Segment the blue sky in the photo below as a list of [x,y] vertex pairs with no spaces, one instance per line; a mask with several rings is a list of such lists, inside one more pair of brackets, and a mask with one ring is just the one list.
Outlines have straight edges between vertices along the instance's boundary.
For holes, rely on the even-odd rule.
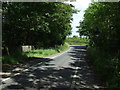
[[76,26],[79,26],[79,21],[82,20],[83,20],[84,11],[87,9],[91,2],[91,0],[76,0],[76,2],[69,2],[71,1],[65,2],[73,5],[74,5],[76,9],[80,10],[81,11],[76,14],[73,14],[73,20],[71,24],[72,26],[72,35],[71,36],[75,35],[78,36],[79,36],[79,34],[75,32],[79,29],[76,28]]

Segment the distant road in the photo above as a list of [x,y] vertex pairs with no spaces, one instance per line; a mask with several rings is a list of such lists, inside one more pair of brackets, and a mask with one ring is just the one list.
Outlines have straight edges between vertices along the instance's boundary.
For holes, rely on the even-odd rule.
[[86,51],[85,46],[71,45],[69,50],[68,51],[53,58],[30,58],[28,63],[23,64],[16,67],[14,68],[16,69],[11,70],[11,77],[8,77],[6,78],[2,81],[3,85],[2,90],[10,90],[8,89],[14,90],[12,89],[21,90],[49,90],[47,89],[54,90],[64,90],[62,89],[71,90],[79,90],[82,88],[87,88],[90,90],[94,90],[94,88],[100,88],[100,86],[101,86],[99,82],[96,78],[95,75],[88,65],[85,59],[86,53]]

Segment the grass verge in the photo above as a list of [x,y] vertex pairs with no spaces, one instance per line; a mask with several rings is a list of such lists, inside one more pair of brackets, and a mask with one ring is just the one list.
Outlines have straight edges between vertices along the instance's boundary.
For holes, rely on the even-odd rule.
[[24,62],[25,59],[29,57],[44,57],[59,53],[68,49],[69,48],[68,44],[64,44],[66,45],[57,46],[56,48],[44,49],[39,49],[33,50],[29,52],[17,53],[11,54],[13,55],[8,55],[2,56],[2,63],[5,64],[18,64],[22,62]]
[[65,45],[57,46],[56,48],[44,49],[39,49],[33,50],[29,52],[24,53],[29,57],[44,57],[48,56],[59,53],[68,49],[69,47],[66,43]]
[[2,63],[5,64],[18,64],[24,60],[26,59],[24,58],[28,58],[26,57],[28,56],[23,53],[17,53],[10,55],[6,55],[2,56]]
[[105,84],[107,88],[110,88],[107,90],[112,90],[120,88],[120,61],[118,57],[119,57],[119,55],[114,53],[115,54],[110,54],[104,51],[100,50],[96,48],[90,47],[89,46],[87,50],[88,52],[88,57],[90,61],[90,62],[93,66],[94,69],[101,79]]

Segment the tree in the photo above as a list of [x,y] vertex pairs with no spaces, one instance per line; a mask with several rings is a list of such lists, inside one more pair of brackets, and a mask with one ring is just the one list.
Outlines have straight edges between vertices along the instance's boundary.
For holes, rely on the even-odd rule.
[[32,45],[38,48],[43,47],[47,48],[50,47],[54,47],[57,45],[65,44],[64,43],[64,41],[67,35],[69,35],[71,32],[71,27],[70,23],[72,20],[72,13],[74,13],[76,11],[72,9],[73,6],[59,2],[55,3],[56,2],[43,2],[37,3],[29,2],[22,2],[16,3],[12,2],[10,3],[3,3],[3,8],[2,6],[3,12],[3,21],[2,19],[3,27],[2,25],[3,29],[3,47],[8,47],[9,51],[14,52],[15,52],[16,48],[18,48],[18,46],[25,45]]
[[120,47],[120,35],[119,37],[120,32],[119,29],[120,21],[118,21],[120,18],[119,13],[120,15],[120,2],[115,2],[117,3],[113,2],[114,3],[110,2],[105,2],[99,3],[101,2],[96,2],[92,4],[91,5],[85,12],[84,17],[84,19],[81,23],[80,21],[80,26],[78,26],[79,30],[78,32],[83,35],[88,35],[90,39],[91,43],[92,46],[96,46],[97,47],[102,48],[109,50],[110,50],[110,48],[113,50],[118,51],[118,48],[120,51],[119,45]]

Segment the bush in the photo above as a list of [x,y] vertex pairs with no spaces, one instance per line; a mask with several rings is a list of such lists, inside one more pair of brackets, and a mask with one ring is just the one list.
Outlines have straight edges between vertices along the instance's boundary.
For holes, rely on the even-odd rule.
[[6,55],[2,56],[2,63],[5,64],[18,64],[23,61],[24,61],[25,57],[26,59],[27,57],[25,54],[21,53],[17,53],[10,55]]
[[87,49],[88,53],[88,57],[90,61],[90,62],[93,66],[96,72],[101,78],[102,81],[105,82],[107,87],[110,88],[120,88],[120,72],[119,74],[120,66],[120,61],[118,57],[119,55],[115,53],[114,54],[112,53],[108,53],[107,51],[107,53],[103,50],[97,49],[99,48],[88,47]]

